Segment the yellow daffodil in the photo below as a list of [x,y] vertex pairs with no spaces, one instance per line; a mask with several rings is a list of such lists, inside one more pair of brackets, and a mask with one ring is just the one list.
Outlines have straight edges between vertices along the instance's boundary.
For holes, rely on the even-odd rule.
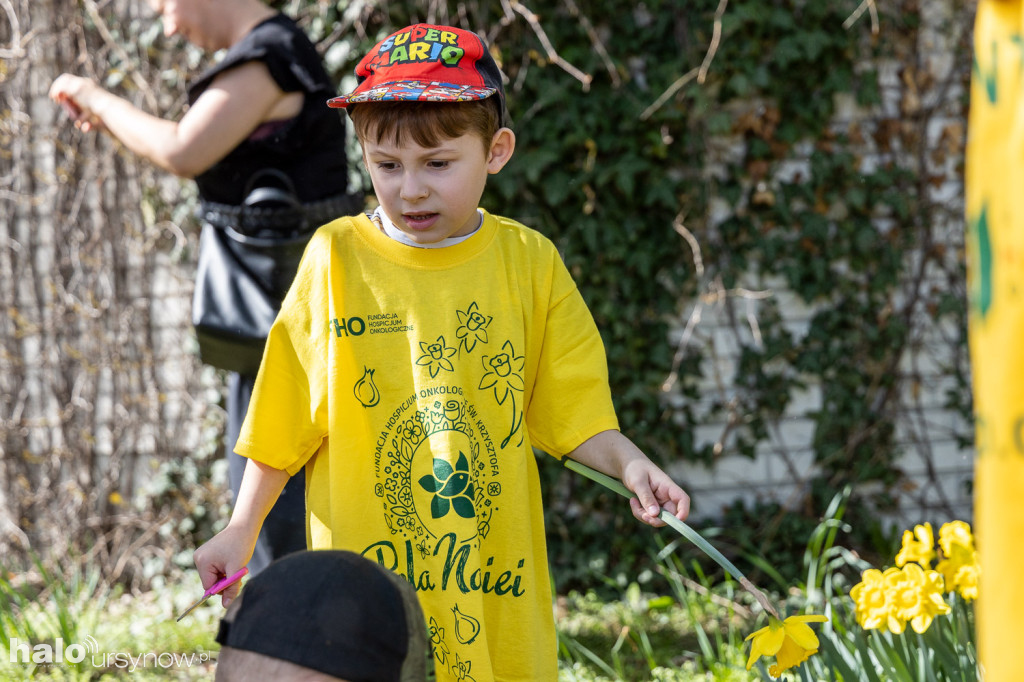
[[[855,604],[855,616],[858,623],[865,629],[878,629],[885,626],[894,632],[902,632],[904,626],[895,619],[889,597],[888,586],[885,575],[877,569],[868,569],[862,573],[862,581],[852,588],[850,594]],[[899,569],[892,568],[887,571],[898,571]]]
[[[885,574],[895,618],[902,624],[909,622],[916,633],[922,634],[927,630],[935,616],[949,612],[951,607],[943,600],[944,582],[942,575],[936,571],[926,570],[916,563],[908,563],[900,570],[889,569]],[[890,630],[894,631],[890,621]],[[903,626],[898,631],[902,632]]]
[[961,552],[972,554],[974,550],[974,541],[970,526],[965,522],[957,520],[945,524],[940,528],[939,537],[939,544],[945,557],[952,557]]
[[934,545],[935,545],[933,532],[930,523],[915,526],[913,532],[908,530],[903,533],[902,546],[894,561],[899,568],[911,562],[916,562],[927,568],[930,567],[931,562],[935,557]]
[[967,601],[972,601],[978,598],[979,587],[980,566],[976,560],[971,564],[961,566],[956,575],[954,583],[956,591]]
[[980,571],[976,551],[968,552],[961,550],[955,552],[952,557],[941,560],[936,566],[936,570],[942,574],[944,578],[946,592],[955,591],[968,601],[976,600],[978,593],[978,582]]
[[750,655],[746,667],[748,671],[760,657],[776,656],[776,663],[769,666],[769,674],[776,678],[781,672],[799,665],[818,650],[819,641],[815,633],[806,623],[811,622],[824,622],[828,619],[822,615],[799,615],[787,617],[783,622],[770,615],[768,625],[746,637],[747,642],[752,640]]
[[969,525],[962,521],[955,521],[944,524],[940,529],[939,542],[943,557],[935,567],[944,577],[946,591],[956,591],[965,599],[969,601],[977,598],[980,569],[974,543],[974,539]]

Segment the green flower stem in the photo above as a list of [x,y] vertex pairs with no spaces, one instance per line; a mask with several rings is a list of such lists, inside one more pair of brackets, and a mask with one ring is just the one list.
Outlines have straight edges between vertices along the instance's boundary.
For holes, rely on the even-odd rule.
[[[697,532],[663,508],[659,515],[660,519],[701,550],[735,579],[753,596],[766,611],[781,620],[778,612],[761,591],[757,588],[722,554]],[[618,480],[566,456],[562,461],[566,467],[596,482],[628,499],[637,497]]]

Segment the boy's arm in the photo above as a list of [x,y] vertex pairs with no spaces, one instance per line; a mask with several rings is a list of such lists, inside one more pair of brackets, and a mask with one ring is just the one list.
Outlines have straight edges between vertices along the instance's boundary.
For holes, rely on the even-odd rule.
[[[232,515],[226,528],[194,551],[194,560],[205,590],[224,576],[231,575],[246,565],[252,556],[258,535],[265,518],[278,498],[290,476],[287,472],[250,459],[247,463]],[[227,607],[241,588],[236,582],[222,593],[222,604]]]
[[664,522],[658,518],[662,507],[681,520],[685,520],[689,513],[690,497],[663,471],[656,465],[630,440],[619,431],[607,430],[594,435],[566,456],[619,480],[637,496],[629,501],[636,519],[654,526],[665,526]]

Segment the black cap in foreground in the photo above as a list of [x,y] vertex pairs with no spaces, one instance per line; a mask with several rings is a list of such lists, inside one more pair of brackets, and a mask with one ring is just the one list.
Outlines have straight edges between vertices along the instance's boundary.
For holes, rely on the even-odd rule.
[[292,553],[276,560],[248,582],[223,619],[216,639],[221,645],[277,658],[339,678],[352,681],[408,682],[425,680],[428,657],[428,644],[423,616],[413,588],[401,577],[354,553],[340,550],[321,550]]

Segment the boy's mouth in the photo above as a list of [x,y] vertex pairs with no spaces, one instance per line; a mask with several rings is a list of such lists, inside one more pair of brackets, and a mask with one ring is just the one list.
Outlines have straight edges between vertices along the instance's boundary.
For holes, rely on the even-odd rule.
[[424,213],[406,213],[402,216],[407,225],[413,229],[420,230],[429,229],[440,215],[436,213]]

